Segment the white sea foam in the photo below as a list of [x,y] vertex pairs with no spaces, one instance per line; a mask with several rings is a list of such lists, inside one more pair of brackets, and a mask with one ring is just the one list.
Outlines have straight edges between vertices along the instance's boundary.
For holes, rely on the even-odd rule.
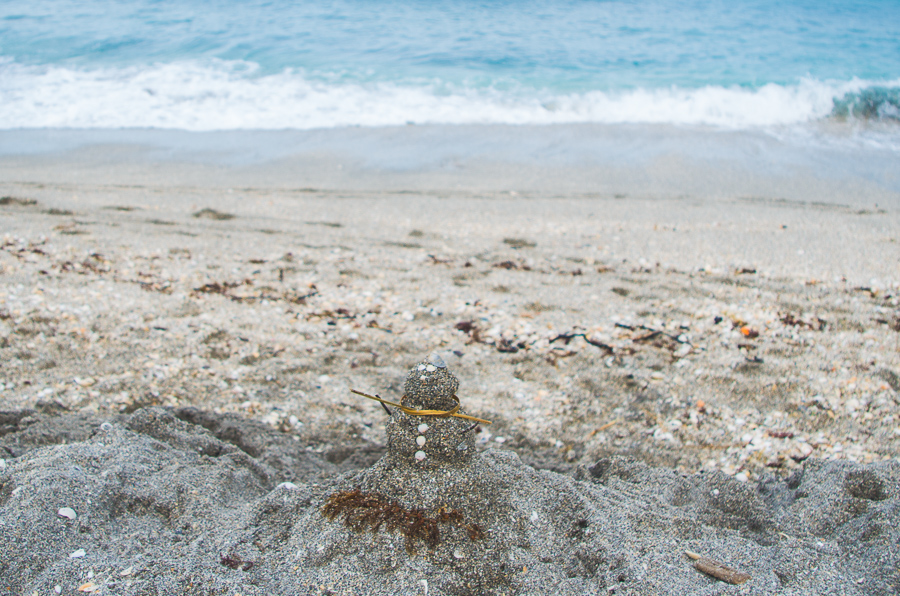
[[768,84],[757,89],[711,86],[695,89],[673,88],[609,92],[597,91],[562,95],[541,91],[452,88],[434,81],[422,83],[347,83],[310,80],[301,72],[288,70],[278,74],[259,75],[254,64],[243,62],[185,62],[136,67],[79,70],[56,66],[28,66],[10,61],[0,62],[0,129],[23,128],[160,128],[199,131],[251,129],[306,129],[348,126],[385,126],[409,124],[481,124],[660,123],[680,125],[706,125],[734,129],[788,125],[826,118],[834,109],[834,99],[879,84],[896,88],[900,81],[882,82],[861,81],[827,82],[809,79],[793,85]]

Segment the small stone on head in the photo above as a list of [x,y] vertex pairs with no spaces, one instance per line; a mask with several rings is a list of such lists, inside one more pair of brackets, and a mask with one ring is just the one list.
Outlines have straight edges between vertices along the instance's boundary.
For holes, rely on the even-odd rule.
[[441,357],[435,352],[433,352],[427,357],[426,362],[431,364],[438,368],[446,368],[447,366]]

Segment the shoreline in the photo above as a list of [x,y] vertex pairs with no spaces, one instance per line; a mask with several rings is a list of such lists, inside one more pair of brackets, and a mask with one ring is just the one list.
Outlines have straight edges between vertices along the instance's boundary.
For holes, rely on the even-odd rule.
[[538,197],[743,199],[760,198],[799,203],[822,203],[869,209],[900,210],[900,182],[892,172],[897,153],[854,138],[854,127],[836,133],[825,126],[801,133],[797,129],[732,131],[710,127],[659,125],[426,125],[391,127],[269,131],[261,130],[206,132],[141,129],[106,130],[30,129],[0,131],[0,181],[11,183],[101,184],[307,190],[377,193],[408,192],[478,196],[501,194]]

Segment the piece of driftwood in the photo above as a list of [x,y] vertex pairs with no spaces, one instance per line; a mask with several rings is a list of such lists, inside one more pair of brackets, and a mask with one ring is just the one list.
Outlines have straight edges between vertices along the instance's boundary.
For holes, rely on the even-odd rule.
[[692,559],[695,560],[694,567],[698,570],[722,581],[735,585],[742,584],[751,579],[750,575],[733,569],[721,563],[687,550],[685,554]]

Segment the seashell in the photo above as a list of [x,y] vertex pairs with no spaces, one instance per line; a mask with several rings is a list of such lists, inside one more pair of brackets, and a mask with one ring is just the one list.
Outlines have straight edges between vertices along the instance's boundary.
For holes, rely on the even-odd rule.
[[68,507],[63,507],[58,510],[57,515],[68,519],[73,520],[77,518],[76,512],[72,509]]

